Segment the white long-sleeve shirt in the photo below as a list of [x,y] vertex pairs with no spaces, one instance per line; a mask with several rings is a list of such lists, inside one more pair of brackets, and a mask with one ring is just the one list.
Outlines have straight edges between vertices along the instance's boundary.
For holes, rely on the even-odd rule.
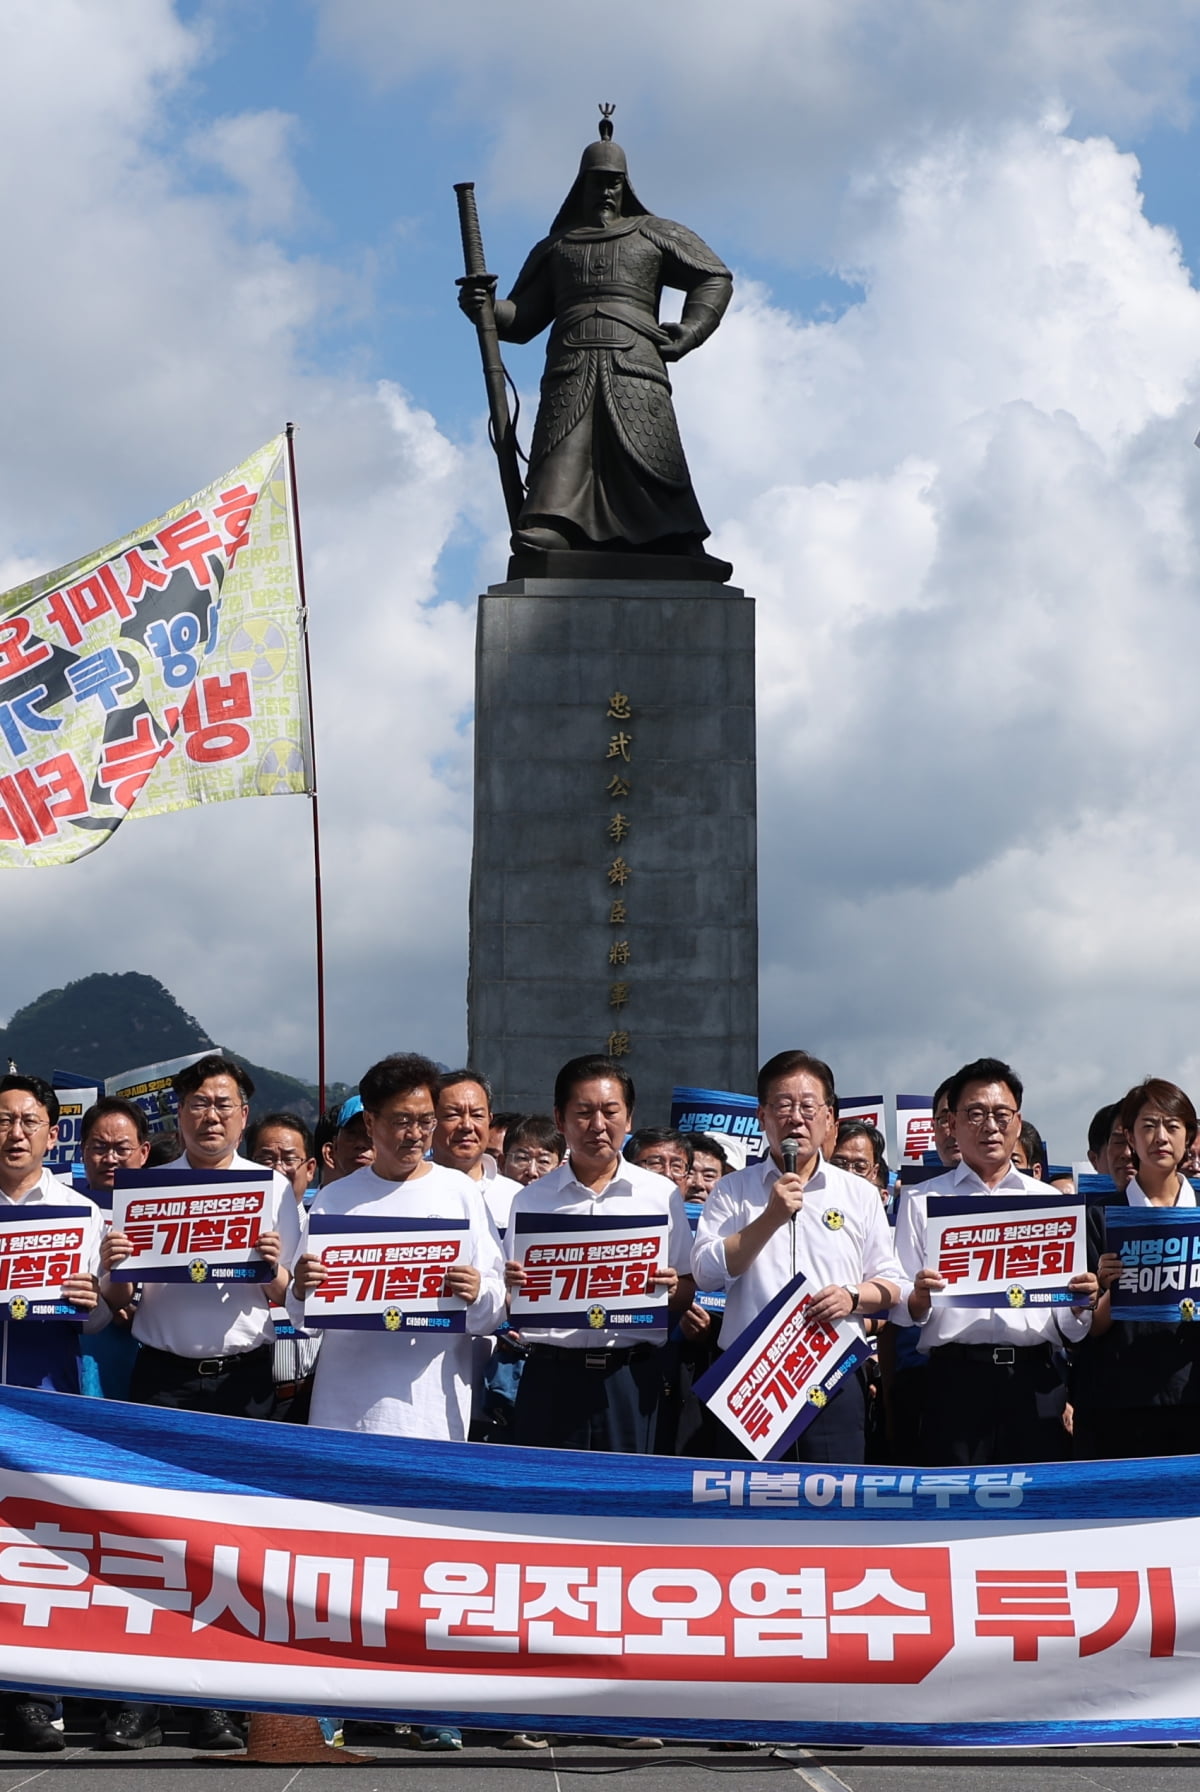
[[698,1222],[692,1261],[693,1274],[700,1289],[727,1290],[721,1337],[728,1345],[799,1272],[813,1293],[829,1285],[852,1286],[880,1278],[900,1287],[902,1299],[911,1285],[902,1273],[878,1188],[820,1159],[804,1188],[804,1205],[795,1219],[774,1232],[743,1274],[731,1276],[726,1263],[725,1241],[762,1215],[781,1172],[769,1156],[722,1179],[704,1203]]
[[[999,1345],[1026,1347],[1077,1341],[1087,1334],[1091,1321],[1091,1310],[1077,1311],[1071,1307],[973,1308],[935,1305],[923,1321],[913,1321],[904,1298],[889,1317],[903,1325],[920,1324],[919,1350],[922,1354],[947,1343]],[[1006,1193],[1023,1196],[1038,1195],[1051,1200],[1059,1197],[1048,1185],[1011,1167],[995,1188],[990,1188],[964,1161],[944,1175],[913,1187],[902,1199],[896,1226],[897,1251],[909,1288],[922,1268],[932,1267],[927,1252],[928,1198],[933,1195],[984,1196],[1002,1197]]]
[[[480,1270],[480,1295],[467,1309],[465,1333],[384,1332],[330,1329],[324,1332],[315,1377],[309,1424],[326,1428],[465,1442],[470,1420],[474,1334],[490,1334],[505,1314],[503,1259],[477,1185],[463,1173],[430,1163],[425,1173],[394,1183],[367,1165],[319,1191],[306,1219],[299,1255],[308,1251],[308,1219],[314,1213],[424,1219],[467,1219],[470,1233],[462,1261]],[[305,1330],[304,1305],[289,1291],[288,1306],[295,1325]]]
[[[569,1160],[516,1192],[511,1205],[505,1244],[506,1257],[516,1259],[514,1222],[519,1215],[584,1215],[619,1221],[626,1215],[664,1215],[668,1220],[666,1263],[681,1275],[690,1274],[691,1232],[680,1190],[667,1178],[621,1158],[612,1180],[598,1193],[578,1181]],[[515,1322],[523,1338],[563,1348],[605,1349],[649,1341],[641,1329],[539,1327],[524,1317]]]

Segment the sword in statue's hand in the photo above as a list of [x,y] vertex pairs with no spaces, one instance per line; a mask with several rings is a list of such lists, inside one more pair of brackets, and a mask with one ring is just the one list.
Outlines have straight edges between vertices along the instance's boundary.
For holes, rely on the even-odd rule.
[[456,282],[462,293],[460,303],[476,325],[489,407],[491,440],[498,459],[503,495],[511,527],[515,530],[526,493],[519,469],[515,431],[508,406],[506,373],[502,362],[494,309],[495,277],[487,273],[473,182],[455,183],[466,275]]

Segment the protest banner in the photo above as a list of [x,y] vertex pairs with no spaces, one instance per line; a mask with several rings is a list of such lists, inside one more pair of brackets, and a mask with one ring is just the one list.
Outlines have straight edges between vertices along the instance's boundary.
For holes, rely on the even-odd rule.
[[409,1219],[388,1216],[344,1215],[311,1213],[308,1224],[308,1250],[319,1257],[327,1272],[324,1280],[305,1297],[305,1322],[322,1329],[461,1332],[465,1330],[466,1300],[444,1293],[447,1269],[460,1260],[469,1230],[467,1218]]
[[43,1159],[45,1166],[56,1172],[70,1172],[75,1164],[81,1161],[81,1123],[83,1114],[99,1098],[100,1090],[98,1085],[63,1072],[54,1071],[52,1085],[59,1103],[56,1141],[47,1151]]
[[738,1336],[728,1343],[719,1358],[694,1384],[694,1392],[758,1461],[777,1459],[802,1433],[826,1405],[841,1383],[871,1352],[860,1326],[847,1322],[821,1323],[807,1317],[813,1291],[798,1274]]
[[0,868],[69,863],[102,845],[129,814],[148,816],[209,801],[311,791],[311,750],[302,671],[300,621],[285,438],[278,436],[214,484],[115,543],[0,596]]
[[668,1297],[665,1290],[652,1286],[651,1278],[665,1270],[668,1220],[666,1214],[605,1216],[517,1213],[511,1223],[515,1260],[526,1269],[525,1285],[511,1290],[510,1317],[517,1329],[547,1327],[627,1328],[650,1331],[666,1329]]
[[1118,1206],[1105,1208],[1107,1249],[1120,1255],[1124,1268],[1118,1281],[1109,1292],[1113,1319],[1181,1324],[1195,1322],[1200,1316],[1200,1209],[1193,1207],[1158,1208]]
[[[694,1295],[693,1304],[713,1314],[723,1314],[725,1306],[725,1295],[723,1291],[701,1289],[697,1287]],[[685,1202],[685,1213],[694,1238],[697,1229],[699,1218],[703,1211],[703,1202]]]
[[883,1095],[866,1096],[838,1098],[838,1118],[839,1124],[852,1120],[872,1125],[882,1133],[886,1132],[886,1113]]
[[63,1184],[63,1205],[0,1205],[0,1319],[13,1322],[50,1320],[82,1323],[86,1313],[61,1297],[62,1282],[86,1269],[87,1239],[93,1220],[88,1208],[69,1204],[70,1189]]
[[725,1147],[733,1167],[739,1168],[762,1157],[767,1151],[767,1142],[757,1119],[758,1104],[756,1096],[678,1085],[673,1089],[670,1125],[681,1132],[700,1132],[715,1138]]
[[178,1103],[172,1084],[175,1074],[211,1053],[212,1047],[176,1058],[143,1066],[106,1079],[104,1093],[131,1101],[145,1113],[150,1132],[156,1134],[178,1130]]
[[925,1153],[933,1149],[934,1145],[932,1098],[927,1096],[896,1094],[896,1123],[898,1156],[901,1162],[920,1163]]
[[1014,1309],[1072,1304],[1069,1280],[1087,1271],[1084,1205],[1075,1197],[1055,1195],[1052,1191],[1045,1195],[930,1195],[927,1199],[927,1261],[950,1286],[930,1294],[933,1305],[973,1308],[1009,1307]]
[[516,1474],[511,1449],[331,1432],[4,1388],[0,1429],[0,1681],[33,1692],[537,1731],[915,1747],[1002,1747],[1196,1740],[1200,1733],[1200,1460],[1114,1461],[935,1471],[737,1463],[525,1449]]
[[271,1169],[204,1170],[155,1168],[117,1170],[113,1199],[113,1229],[129,1238],[133,1253],[119,1267],[132,1281],[187,1282],[270,1282],[277,1272],[254,1248],[261,1233],[276,1230],[280,1199]]

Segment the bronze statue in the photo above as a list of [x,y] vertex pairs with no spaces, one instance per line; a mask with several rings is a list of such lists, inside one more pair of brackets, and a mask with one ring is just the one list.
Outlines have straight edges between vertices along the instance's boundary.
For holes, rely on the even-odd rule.
[[[729,271],[698,237],[680,225],[646,212],[629,183],[625,153],[612,139],[611,107],[604,107],[599,139],[583,152],[579,173],[546,238],[530,254],[507,300],[494,300],[495,279],[486,274],[470,188],[458,188],[468,277],[459,282],[461,307],[479,328],[497,450],[518,560],[558,553],[685,556],[728,578],[729,569],[703,555],[708,529],[695,497],[676,422],[666,364],[680,359],[712,335],[728,305],[733,282]],[[527,343],[549,325],[551,332],[523,495],[496,339]],[[680,323],[659,324],[658,305],[664,285],[687,293]]]

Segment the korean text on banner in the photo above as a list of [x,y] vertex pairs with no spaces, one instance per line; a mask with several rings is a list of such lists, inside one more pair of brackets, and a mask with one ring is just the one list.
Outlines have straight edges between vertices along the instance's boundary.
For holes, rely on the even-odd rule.
[[799,1274],[725,1350],[717,1361],[695,1384],[695,1392],[733,1435],[759,1460],[777,1459],[814,1420],[843,1381],[870,1352],[860,1326],[845,1322],[830,1324],[813,1321],[806,1315],[813,1294]]
[[70,863],[104,843],[128,814],[147,816],[202,803],[239,797],[308,792],[313,782],[301,652],[301,627],[285,441],[281,435],[205,490],[115,543],[0,596],[0,868]]
[[883,1095],[838,1098],[838,1125],[852,1120],[872,1125],[882,1133],[886,1133],[886,1113]]
[[757,1118],[758,1103],[755,1096],[688,1086],[677,1086],[673,1089],[670,1125],[685,1133],[703,1133],[716,1138],[727,1150],[735,1167],[758,1160],[765,1154],[767,1143]]
[[[62,1283],[85,1269],[86,1242],[91,1219],[89,1209],[64,1203],[60,1206],[41,1205],[27,1209],[18,1204],[0,1207],[0,1319],[15,1322],[47,1320],[83,1323],[84,1311],[61,1298]],[[64,1184],[63,1194],[66,1198],[70,1192]]]
[[1120,1277],[1109,1293],[1113,1319],[1174,1323],[1193,1323],[1200,1319],[1200,1209],[1178,1207],[1165,1209],[1120,1207],[1105,1209],[1107,1249],[1120,1255],[1124,1266]]
[[925,1152],[934,1149],[932,1098],[927,1096],[896,1094],[896,1123],[898,1152],[902,1162],[921,1163]]
[[7,1388],[0,1391],[0,1498],[8,1547],[0,1551],[0,1678],[8,1688],[370,1718],[402,1711],[411,1723],[663,1736],[891,1746],[999,1747],[1195,1740],[1200,1702],[1200,1459],[1095,1462],[928,1471],[835,1465],[778,1465],[526,1450],[517,1474],[509,1451],[489,1446],[305,1429]]
[[[726,1300],[724,1291],[711,1291],[697,1288],[694,1293],[693,1304],[712,1314],[723,1314]],[[693,1237],[697,1230],[699,1219],[703,1211],[703,1202],[685,1202],[685,1212]]]
[[595,1215],[517,1214],[513,1222],[511,1250],[526,1272],[525,1284],[511,1291],[510,1317],[517,1328],[575,1327],[665,1330],[667,1323],[667,1292],[652,1285],[652,1278],[666,1269],[667,1216],[623,1214],[618,1220]]
[[993,1196],[928,1196],[927,1259],[949,1286],[930,1295],[934,1305],[975,1308],[1007,1307],[1017,1309],[1070,1304],[1075,1299],[1068,1286],[1071,1279],[1086,1272],[1085,1207],[1078,1199],[997,1194]]
[[113,1199],[113,1229],[129,1238],[133,1254],[118,1267],[132,1281],[205,1282],[270,1282],[276,1271],[255,1249],[260,1234],[277,1229],[279,1198],[272,1170],[185,1170],[154,1168],[145,1170],[119,1169]]
[[309,1217],[309,1250],[318,1255],[326,1271],[325,1279],[305,1297],[305,1323],[323,1329],[367,1329],[394,1332],[460,1332],[465,1330],[466,1301],[445,1292],[446,1271],[461,1259],[469,1230],[468,1219],[409,1219],[382,1216],[325,1214],[317,1211]]

